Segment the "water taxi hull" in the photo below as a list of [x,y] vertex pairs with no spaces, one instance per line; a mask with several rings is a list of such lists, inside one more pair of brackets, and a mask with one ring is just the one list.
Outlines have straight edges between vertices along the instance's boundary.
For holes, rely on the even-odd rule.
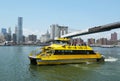
[[77,64],[81,63],[94,62],[99,62],[97,63],[102,62],[104,62],[104,58],[103,57],[98,59],[92,58],[88,59],[90,58],[84,59],[66,59],[62,60],[64,59],[60,60],[43,60],[39,59],[31,58],[30,59],[31,64],[40,65],[51,65],[64,64]]

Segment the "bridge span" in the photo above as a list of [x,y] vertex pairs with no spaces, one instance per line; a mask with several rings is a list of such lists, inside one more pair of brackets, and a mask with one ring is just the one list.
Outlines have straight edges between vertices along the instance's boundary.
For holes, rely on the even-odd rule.
[[115,22],[113,23],[107,24],[105,25],[92,27],[85,30],[79,31],[74,32],[63,35],[61,37],[71,38],[72,37],[84,35],[89,34],[96,33],[100,32],[109,31],[113,29],[120,28],[120,22]]

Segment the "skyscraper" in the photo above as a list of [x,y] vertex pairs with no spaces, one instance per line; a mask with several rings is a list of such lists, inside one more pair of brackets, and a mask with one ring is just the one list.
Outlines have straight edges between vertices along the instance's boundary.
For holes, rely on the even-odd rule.
[[11,35],[11,27],[9,27],[8,30],[8,34]]
[[7,29],[6,28],[2,28],[1,31],[1,32],[3,35],[7,34]]
[[117,41],[117,33],[115,32],[111,34],[111,41]]
[[23,18],[22,17],[18,17],[18,22],[17,35],[17,44],[22,44],[23,42],[23,32],[22,28],[23,22]]
[[16,36],[17,37],[15,33],[13,35],[13,43],[16,44],[16,38],[17,40]]

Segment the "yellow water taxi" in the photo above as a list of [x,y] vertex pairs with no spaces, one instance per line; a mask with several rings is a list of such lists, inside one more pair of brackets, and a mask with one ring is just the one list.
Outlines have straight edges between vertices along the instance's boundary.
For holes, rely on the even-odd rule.
[[42,65],[47,65],[62,64],[68,64],[79,63],[94,62],[104,62],[104,57],[100,54],[96,52],[94,52],[92,48],[86,45],[71,45],[69,42],[70,39],[66,38],[59,38],[56,40],[54,40],[54,43],[48,46],[45,46],[41,48],[31,52],[29,56],[29,57],[31,64]]

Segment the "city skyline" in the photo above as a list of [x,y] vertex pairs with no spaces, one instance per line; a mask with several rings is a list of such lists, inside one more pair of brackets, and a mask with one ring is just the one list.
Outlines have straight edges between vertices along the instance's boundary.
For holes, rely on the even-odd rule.
[[[49,28],[51,24],[55,24],[64,25],[70,27],[71,29],[82,30],[86,29],[90,27],[101,25],[118,21],[120,21],[119,13],[120,14],[119,6],[120,1],[119,0],[109,1],[99,0],[101,1],[95,0],[89,0],[91,1],[83,0],[85,1],[79,0],[74,0],[76,1],[70,0],[63,0],[57,1],[53,0],[49,1],[50,0],[45,0],[27,1],[22,0],[18,1],[13,0],[9,1],[8,0],[6,4],[6,0],[2,1],[1,0],[0,7],[1,12],[0,15],[0,28],[6,28],[11,27],[12,32],[13,31],[15,26],[16,26],[17,21],[17,17],[20,16],[24,18],[24,22],[23,27],[24,35],[35,34],[39,36],[42,34],[44,34]],[[22,3],[22,7],[21,5]]]
[[[117,33],[117,37],[119,41],[120,37],[119,39],[120,33],[118,33],[119,29],[115,29],[110,31],[104,32],[100,33],[102,32],[98,33],[97,33],[85,35],[73,37],[73,38],[77,38],[80,37],[84,39],[85,40],[89,39],[90,38],[96,38],[97,39],[102,38],[106,38],[110,40],[111,39],[110,34],[113,33]],[[15,32],[11,31],[11,27],[7,28],[1,28],[1,34],[2,33],[3,35],[5,31],[5,34],[6,33],[12,35],[12,34],[16,34],[16,36],[18,32],[16,31],[18,31],[18,27],[16,26],[14,27],[14,31]],[[58,31],[62,33],[61,34],[62,36],[63,31],[65,35],[65,32],[68,32],[69,28],[68,26],[61,26],[57,24],[53,24],[51,25],[50,26],[50,27],[54,25],[56,25],[56,28],[57,26],[62,28],[64,29],[57,30],[56,31],[57,33],[55,34],[58,34]],[[39,39],[40,39],[42,35],[45,35],[47,31],[48,33],[49,31],[49,33],[52,37],[51,32],[53,33],[53,30],[52,32],[50,28],[48,31],[47,29],[45,33],[40,35],[39,37],[35,34],[33,34],[31,33],[26,36],[23,34],[21,36],[29,37],[27,36],[32,35],[36,35],[38,40]],[[22,17],[18,17],[18,23],[19,23],[19,18],[23,18]],[[66,27],[67,27],[67,31],[66,31]],[[23,31],[20,32],[25,33]],[[60,36],[58,35],[57,35],[58,37]],[[21,23],[23,22],[22,20]],[[22,30],[21,28],[20,30]],[[3,33],[2,31],[4,31]],[[57,29],[58,29],[59,28],[57,28]],[[108,32],[109,32],[109,33],[108,34]],[[113,37],[113,39],[114,39],[114,38]],[[19,24],[18,24],[18,25],[19,25]],[[64,28],[64,27],[65,27],[65,28]]]
[[[97,38],[98,39],[98,38],[107,38],[107,39],[110,39],[110,35],[108,34],[115,32],[118,34],[118,39],[120,39],[120,32],[119,31],[120,29],[115,29],[110,31],[107,31],[107,32],[103,32],[102,33],[100,32],[100,33],[88,34],[89,35],[77,36],[77,37],[80,37],[83,38],[84,40],[87,40],[89,38],[93,37],[93,38]],[[13,33],[17,34],[17,32],[18,30],[17,29],[19,25],[19,23],[21,23],[20,25],[22,26],[23,24],[22,23],[24,22],[22,20],[23,20],[23,17],[18,17],[18,22],[17,23],[18,23],[18,25],[15,26],[13,31],[11,31],[11,27],[8,27],[8,28],[1,28],[1,32],[2,32],[2,29],[6,29],[6,31],[8,31],[8,34],[10,32],[12,35]],[[40,39],[42,35],[44,35],[46,32],[43,33],[44,33],[38,36],[37,34],[33,34],[33,33],[31,33],[27,35],[23,34],[25,32],[23,31],[24,27],[22,27],[22,29],[19,29],[22,30],[21,32],[22,32],[22,35],[21,36],[25,36],[28,37],[29,35],[37,35],[37,38]],[[63,26],[63,27],[67,27],[67,32],[69,33],[70,31],[69,30],[71,29],[68,26]],[[49,26],[51,28],[52,25],[60,26],[59,24],[53,24]],[[45,30],[51,32],[51,29],[48,30]],[[20,18],[21,18],[21,22],[19,22]],[[61,32],[65,32],[65,31],[63,31],[63,28]],[[61,26],[62,27],[62,26]],[[33,31],[34,31],[34,30]],[[14,32],[13,32],[14,31]]]
[[[82,35],[82,36],[76,36],[76,37],[73,37],[73,39],[76,39],[76,38],[82,38],[85,41],[91,38],[94,38],[94,39],[107,38],[108,40],[120,40],[120,38],[118,37],[119,34],[116,31],[112,31],[112,33],[108,33],[108,35],[101,36],[97,35],[97,37],[94,37],[94,35],[98,34],[98,33],[95,33],[95,34],[90,34],[91,36],[88,35],[85,35],[84,36]],[[15,27],[15,32],[14,33],[12,32],[10,27],[9,28],[1,28],[1,32],[0,33],[2,35],[8,34],[12,36],[13,34],[16,34],[17,35],[18,32],[18,29],[17,28],[18,28],[17,26]],[[61,28],[64,28],[60,30],[58,30],[58,28],[56,27],[56,36],[59,37],[59,34],[62,34],[63,32],[66,33],[66,31],[68,31],[68,27],[66,26],[55,25]],[[43,36],[43,35],[48,35],[49,34],[50,36],[49,37],[51,39],[52,36],[51,34],[53,34],[54,33],[55,34],[54,30],[52,30],[53,28],[52,28],[48,31],[48,30],[43,34],[40,36],[40,38],[37,38],[38,40],[41,39],[41,36]],[[30,34],[24,37],[29,37],[30,35],[36,35],[37,36],[36,34]],[[52,24],[51,27],[54,26],[55,24]],[[58,32],[57,31],[62,32],[58,34]],[[103,34],[105,34],[106,32],[103,32]],[[49,32],[50,30],[52,33]],[[19,17],[18,17],[18,20],[19,20]],[[24,36],[24,35],[21,35],[21,36]],[[55,39],[56,37],[54,36]],[[66,29],[67,28],[67,30]],[[22,17],[21,18],[22,18]],[[52,31],[51,30],[52,30]],[[17,39],[16,39],[17,40]]]
[[[6,41],[7,42],[9,42],[5,44],[9,45],[24,44],[24,45],[28,44],[26,45],[30,44],[29,45],[35,44],[39,44],[40,42],[43,43],[44,43],[52,38],[49,38],[53,36],[53,39],[57,38],[55,36],[55,35],[59,37],[61,35],[59,34],[67,33],[67,31],[68,27],[66,26],[54,25],[56,24],[51,25],[52,34],[51,34],[47,31],[45,34],[41,35],[40,39],[38,38],[37,40],[37,35],[31,34],[26,37],[22,35],[22,24],[23,20],[22,17],[18,17],[18,25],[17,29],[15,26],[15,33],[11,33],[11,28],[8,28],[8,32],[6,28],[2,28],[1,30],[1,34],[2,32],[1,36],[2,36],[2,33],[4,36],[5,37],[0,37],[1,39],[0,41],[3,41],[5,42]],[[109,33],[110,38],[106,37],[97,37],[99,38],[90,37],[90,36],[86,38],[86,40],[83,38],[79,36],[77,38],[73,38],[74,42],[73,40],[73,43],[77,42],[75,40],[80,38],[82,40],[80,41],[85,41],[83,42],[82,43],[86,42],[84,43],[87,43],[89,45],[94,44],[105,45],[109,45],[118,44],[118,43],[120,40],[119,38],[118,40],[118,35],[115,31],[114,33],[111,33],[111,36]],[[5,41],[4,41],[4,38],[6,39],[5,40]],[[56,30],[53,30],[54,29]]]

